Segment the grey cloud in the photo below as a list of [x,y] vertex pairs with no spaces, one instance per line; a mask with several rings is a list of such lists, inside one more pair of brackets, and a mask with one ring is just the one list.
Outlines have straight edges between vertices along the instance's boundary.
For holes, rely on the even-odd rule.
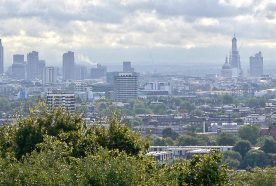
[[76,12],[69,9],[65,6],[67,1],[55,1],[51,0],[49,1],[43,0],[39,1],[31,0],[24,1],[16,0],[2,0],[0,7],[1,11],[0,14],[2,18],[15,17],[20,18],[39,17],[43,20],[52,19],[62,21],[70,21],[74,20],[119,23],[128,15],[138,11],[156,11],[161,16],[182,16],[188,19],[191,19],[199,17],[230,17],[249,11],[245,8],[238,8],[231,6],[223,5],[218,2],[218,0],[157,0],[142,1],[138,3],[126,5],[121,4],[119,0],[107,0],[104,6],[98,6],[91,4],[84,5],[80,11]]

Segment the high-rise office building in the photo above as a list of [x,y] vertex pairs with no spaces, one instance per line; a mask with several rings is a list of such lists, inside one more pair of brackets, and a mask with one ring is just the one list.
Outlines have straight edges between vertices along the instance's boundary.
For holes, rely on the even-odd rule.
[[251,56],[250,59],[250,76],[255,77],[259,77],[263,75],[263,57],[261,52],[258,53],[254,55],[256,56]]
[[38,78],[39,76],[39,56],[38,52],[34,51],[33,51],[27,54],[27,79],[30,80],[34,80]]
[[24,60],[24,55],[18,54],[17,54],[13,55],[12,74],[12,77],[15,79],[21,80],[25,79],[26,71],[26,66]]
[[0,75],[3,74],[4,74],[4,49],[2,44],[2,40],[0,38]]
[[221,76],[222,78],[231,79],[232,77],[232,68],[228,61],[228,60],[227,56],[224,64],[222,67],[221,72]]
[[233,70],[234,75],[237,76],[241,76],[243,72],[242,71],[241,65],[239,52],[237,46],[237,40],[235,36],[234,36],[232,40],[232,50],[231,52],[229,61],[231,66]]
[[132,62],[123,62],[123,72],[134,72],[134,68],[132,68],[131,63]]
[[106,67],[99,64],[98,63],[96,68],[91,68],[90,75],[91,79],[98,79],[102,78],[106,76],[107,69]]
[[37,77],[39,80],[43,80],[43,74],[45,70],[46,66],[46,64],[45,60],[39,60],[38,65],[38,72]]
[[56,84],[57,82],[57,68],[53,67],[45,67],[43,75],[43,84]]
[[138,77],[136,73],[118,73],[114,78],[114,83],[115,97],[116,101],[126,101],[132,99],[136,99],[138,95]]
[[75,112],[76,107],[75,104],[75,96],[74,94],[62,93],[48,93],[46,98],[46,102],[49,109],[51,110],[56,108],[59,107],[70,112]]
[[75,61],[74,52],[70,51],[67,51],[69,52],[63,54],[63,80],[74,80],[75,78],[75,69],[74,71],[75,65]]
[[75,79],[78,80],[83,80],[87,78],[87,66],[79,65],[75,65]]
[[114,79],[116,75],[118,75],[119,72],[107,72],[106,75],[106,83],[113,85],[114,85]]

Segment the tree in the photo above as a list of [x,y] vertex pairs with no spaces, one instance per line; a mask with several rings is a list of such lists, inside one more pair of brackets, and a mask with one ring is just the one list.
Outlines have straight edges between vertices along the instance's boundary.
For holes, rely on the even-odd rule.
[[227,94],[228,95],[223,95],[222,98],[222,103],[227,105],[232,104],[233,104],[234,100],[232,96]]
[[253,108],[261,108],[266,106],[266,100],[263,98],[259,98],[253,97],[255,98],[250,98],[246,103],[247,106]]
[[174,145],[174,141],[170,138],[166,138],[156,137],[158,138],[154,138],[152,141],[152,145],[155,146],[170,146]]
[[148,150],[149,146],[149,144],[147,140],[141,137],[140,133],[136,132],[134,132],[126,125],[121,124],[117,117],[111,118],[108,123],[109,123],[109,127],[108,129],[102,128],[95,128],[93,127],[87,131],[92,134],[96,134],[95,139],[97,143],[101,146],[110,150],[119,149],[117,150],[124,151],[130,155],[139,155],[140,153],[144,153]]
[[0,111],[6,112],[6,111],[10,110],[11,106],[11,104],[8,99],[1,97],[0,98]]
[[217,154],[216,153],[209,155],[193,156],[192,160],[188,163],[186,162],[173,165],[173,170],[171,174],[177,175],[176,179],[178,180],[178,185],[204,185],[208,186],[215,185],[227,185],[228,181],[227,177],[226,168],[223,166],[221,166],[222,158],[221,154]]
[[266,168],[264,169],[256,168],[249,171],[239,172],[233,172],[232,177],[231,175],[230,180],[233,180],[232,185],[241,185],[260,186],[272,186],[276,185],[276,178],[275,174],[276,168]]
[[237,169],[240,165],[240,161],[239,161],[236,159],[232,159],[228,158],[230,159],[225,159],[224,162],[225,164],[234,169]]
[[239,161],[243,160],[242,159],[242,157],[239,152],[233,151],[234,150],[230,150],[228,151],[227,151],[223,153],[224,157],[224,159],[235,159]]
[[173,128],[165,128],[164,130],[163,128],[162,135],[164,138],[167,138],[169,137],[174,140],[178,137],[178,133],[177,133],[173,130],[171,129]]
[[227,145],[233,146],[238,141],[238,137],[236,135],[229,133],[221,133],[217,138],[217,144],[220,145],[224,146]]
[[227,151],[223,153],[224,157],[223,158],[223,162],[232,168],[236,169],[237,168],[240,166],[240,162],[242,159],[242,157],[239,152],[233,151],[234,150],[231,150]]
[[152,111],[153,109],[154,114],[165,114],[167,110],[167,108],[165,104],[163,103],[161,104],[151,106]]
[[267,156],[263,151],[259,150],[251,149],[253,150],[249,150],[246,154],[244,158],[244,161],[247,168],[247,166],[254,167],[265,167],[268,163],[268,158]]
[[207,145],[209,142],[209,138],[207,136],[199,135],[194,134],[193,136],[191,135],[183,135],[179,137],[178,137],[177,141],[177,145],[182,146],[188,146],[203,145]]
[[252,144],[256,144],[257,140],[257,139],[259,136],[261,130],[259,126],[255,125],[248,125],[241,127],[238,132],[239,136],[241,139],[250,141]]
[[261,146],[261,150],[262,150],[266,153],[276,153],[276,141],[272,138],[266,138],[262,147]]
[[190,112],[196,109],[196,108],[193,104],[188,101],[184,100],[182,100],[179,104],[180,113],[181,112]]
[[239,152],[242,156],[243,158],[247,152],[251,149],[251,143],[249,141],[245,140],[240,140],[242,141],[237,142],[235,146],[233,148],[234,151]]

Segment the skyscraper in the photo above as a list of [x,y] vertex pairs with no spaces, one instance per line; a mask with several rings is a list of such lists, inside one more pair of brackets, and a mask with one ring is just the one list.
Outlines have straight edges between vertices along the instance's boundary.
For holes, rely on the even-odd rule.
[[233,72],[235,76],[239,76],[242,75],[242,70],[241,65],[239,52],[237,48],[237,40],[235,36],[235,34],[232,40],[232,48],[230,56],[230,60],[229,61],[231,66],[233,70]]
[[0,40],[0,75],[3,74],[4,74],[4,50],[1,39]]
[[38,72],[37,77],[39,80],[43,80],[43,74],[45,70],[46,66],[46,64],[45,60],[39,60],[38,65]]
[[131,63],[131,62],[126,61],[124,62],[123,63],[123,72],[134,72],[134,68],[132,68]]
[[106,66],[102,66],[101,64],[97,64],[97,67],[96,68],[92,68],[91,67],[90,74],[91,79],[98,79],[102,78],[106,76],[107,68]]
[[83,80],[87,78],[87,66],[79,65],[75,65],[75,80]]
[[13,56],[12,72],[12,76],[14,79],[18,79],[20,80],[25,79],[26,66],[25,65],[24,59],[24,55],[18,54],[16,54],[14,55]]
[[254,55],[256,56],[251,56],[250,59],[250,76],[255,77],[259,77],[263,75],[263,57],[261,52],[258,53]]
[[130,99],[136,99],[138,95],[138,77],[136,73],[117,73],[119,74],[115,75],[114,79],[115,97],[116,101],[126,101]]
[[57,68],[53,67],[45,67],[43,75],[43,84],[53,84],[57,83]]
[[34,51],[33,51],[27,54],[27,79],[30,80],[34,80],[39,77],[39,69],[38,71],[39,67],[39,56],[38,52]]
[[63,80],[74,80],[75,78],[74,71],[75,63],[74,52],[70,51],[67,51],[69,52],[63,54]]

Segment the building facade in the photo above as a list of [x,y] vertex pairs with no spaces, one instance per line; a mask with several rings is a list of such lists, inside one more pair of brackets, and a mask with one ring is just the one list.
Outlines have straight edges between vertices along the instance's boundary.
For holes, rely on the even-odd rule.
[[131,62],[126,61],[124,62],[123,63],[123,72],[134,72],[134,68],[132,68],[131,63]]
[[137,99],[138,95],[138,77],[136,73],[118,73],[116,76],[115,74],[114,81],[115,97],[116,101],[126,101],[132,99]]
[[250,59],[250,76],[255,77],[259,77],[263,75],[263,57],[261,52],[258,53],[254,55],[256,56],[251,56]]
[[75,96],[74,94],[60,93],[48,93],[47,96],[47,100],[46,102],[49,109],[52,110],[59,107],[70,112],[75,112],[76,108],[75,101]]
[[231,79],[232,77],[232,68],[228,61],[228,60],[227,56],[224,64],[222,67],[221,72],[221,77],[227,79]]
[[57,82],[57,68],[53,67],[46,67],[43,74],[43,84],[56,84]]
[[12,77],[15,79],[21,80],[26,78],[26,67],[24,59],[24,55],[18,54],[16,54],[14,55],[13,56],[12,73]]
[[90,73],[91,80],[92,79],[97,79],[105,77],[107,72],[107,67],[105,66],[103,66],[99,64],[98,63],[96,68],[91,68]]
[[38,52],[34,51],[33,51],[27,54],[27,80],[36,80],[34,79],[38,78],[39,74],[39,56]]
[[63,54],[63,80],[67,81],[68,80],[74,80],[75,78],[75,61],[74,52],[68,51],[68,52]]

